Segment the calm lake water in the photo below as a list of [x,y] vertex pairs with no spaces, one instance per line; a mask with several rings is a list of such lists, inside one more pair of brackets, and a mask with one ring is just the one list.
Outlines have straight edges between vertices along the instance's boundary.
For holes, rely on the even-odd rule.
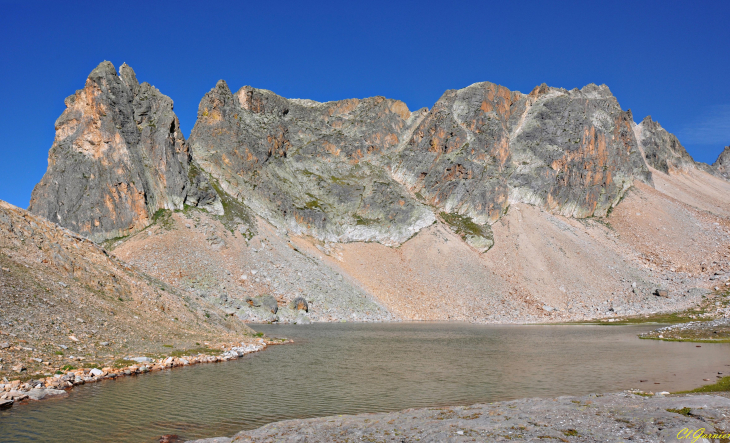
[[481,326],[449,323],[279,325],[258,325],[253,328],[268,335],[293,338],[296,344],[271,347],[266,351],[231,362],[193,366],[77,387],[64,399],[19,404],[9,410],[0,411],[0,442],[154,442],[162,434],[176,434],[185,439],[232,435],[238,431],[285,419],[398,410],[406,408],[480,403],[525,397],[573,395],[637,388],[654,391],[686,389],[702,384],[702,378],[715,378],[716,372],[730,372],[730,344],[715,344],[671,343],[638,339],[636,335],[653,327],[601,326]]

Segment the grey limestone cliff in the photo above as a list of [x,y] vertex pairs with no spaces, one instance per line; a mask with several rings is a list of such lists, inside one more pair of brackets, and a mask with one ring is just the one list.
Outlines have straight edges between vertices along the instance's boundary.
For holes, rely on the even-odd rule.
[[726,179],[730,179],[730,146],[726,146],[720,154],[717,159],[712,166],[716,175],[720,176]]
[[185,142],[169,98],[147,83],[139,84],[132,69],[123,64],[118,75],[109,61],[94,69],[84,88],[66,100],[67,109],[56,123],[57,136],[49,155],[49,170],[34,191],[30,210],[97,241],[127,234],[148,225],[156,210],[198,205],[220,215],[227,204],[250,209],[279,228],[327,242],[373,241],[396,246],[439,218],[472,246],[486,252],[493,243],[490,225],[500,218],[513,202],[529,203],[569,217],[605,216],[635,180],[653,182],[637,141],[637,134],[649,159],[664,159],[668,169],[692,160],[673,137],[648,118],[635,131],[630,111],[623,111],[607,87],[592,85],[570,91],[541,85],[527,95],[487,82],[445,92],[433,108],[411,112],[402,101],[378,97],[327,102],[284,98],[270,91],[245,86],[233,93],[222,79],[203,97],[189,142]]
[[90,73],[84,88],[65,99],[66,109],[56,122],[56,137],[49,153],[48,170],[33,192],[29,210],[63,226],[97,241],[125,235],[143,228],[151,223],[154,213],[160,209],[181,209],[185,204],[205,206],[214,211],[222,210],[218,197],[205,178],[190,166],[192,160],[173,108],[173,101],[148,83],[139,83],[132,68],[123,63],[118,75],[112,63],[104,61]]
[[643,152],[644,157],[648,165],[664,173],[676,173],[685,172],[697,166],[695,162],[678,140],[677,137],[667,131],[657,122],[652,119],[651,116],[646,116],[642,122],[634,127],[634,131],[638,142]]
[[327,241],[373,241],[397,245],[433,221],[436,213],[471,245],[484,252],[492,245],[490,225],[501,217],[511,202],[527,202],[570,217],[605,216],[636,179],[651,183],[651,175],[637,146],[630,112],[622,110],[607,86],[592,85],[570,91],[541,85],[527,95],[487,82],[446,92],[432,108],[411,113],[402,102],[379,97],[319,103],[308,100],[285,99],[271,92],[246,86],[233,94],[222,80],[202,99],[190,141],[195,159],[220,182],[222,188],[277,225]]
[[233,94],[224,81],[220,81],[200,102],[197,121],[189,139],[194,157],[220,184],[221,188],[279,227],[327,241],[375,241],[391,245],[403,242],[424,227],[434,223],[435,217],[430,208],[417,201],[379,165],[380,158],[393,151],[414,120],[406,105],[399,101],[379,97],[320,103],[309,100],[288,100],[271,92],[246,86]]
[[457,91],[447,91],[417,128],[392,166],[393,174],[414,192],[447,212],[468,216],[477,224],[493,223],[502,215],[511,202],[523,202],[537,205],[561,214],[578,217],[603,216],[616,203],[635,179],[650,182],[652,177],[641,159],[631,128],[630,114],[623,111],[607,87],[591,85],[570,91],[541,86],[526,95],[485,81]]

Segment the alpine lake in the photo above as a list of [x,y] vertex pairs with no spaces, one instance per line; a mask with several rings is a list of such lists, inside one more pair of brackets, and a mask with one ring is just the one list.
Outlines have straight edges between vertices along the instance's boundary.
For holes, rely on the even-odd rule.
[[157,442],[162,435],[176,434],[182,440],[231,435],[239,431],[286,419],[482,403],[528,397],[549,397],[620,391],[635,388],[654,392],[693,389],[720,372],[730,372],[730,344],[681,343],[639,339],[637,335],[658,325],[624,326],[494,326],[453,323],[392,323],[382,324],[340,323],[303,325],[252,325],[254,329],[273,337],[293,338],[294,344],[273,346],[235,361],[191,366],[75,387],[66,398],[21,403],[0,413],[0,440],[4,442]]

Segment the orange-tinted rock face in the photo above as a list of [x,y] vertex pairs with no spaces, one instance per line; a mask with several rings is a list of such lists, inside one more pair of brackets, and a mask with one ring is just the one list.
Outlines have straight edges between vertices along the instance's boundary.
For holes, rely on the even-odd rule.
[[147,84],[139,85],[130,68],[123,66],[120,76],[107,61],[92,73],[85,88],[67,100],[68,108],[57,122],[57,137],[49,157],[49,171],[34,192],[31,210],[98,240],[126,234],[147,225],[155,210],[180,208],[184,204],[215,204],[216,193],[200,191],[208,186],[204,174],[188,175],[191,156],[233,197],[279,227],[331,241],[367,240],[397,245],[434,221],[440,211],[467,217],[464,221],[484,227],[500,219],[512,202],[530,203],[567,216],[582,217],[606,215],[636,178],[650,183],[651,177],[639,151],[630,114],[622,110],[607,87],[591,85],[570,91],[540,85],[527,95],[487,82],[445,92],[432,109],[411,113],[401,101],[377,97],[323,103],[280,97],[272,92],[245,86],[233,95],[223,80],[202,99],[188,149],[172,111],[172,101]]
[[606,86],[588,85],[582,89],[569,91],[542,86],[531,93],[518,108],[511,118],[511,137],[510,148],[514,170],[509,179],[511,200],[535,204],[560,214],[577,217],[603,216],[616,204],[635,179],[650,182],[651,176],[641,157],[632,131],[630,114],[622,110]]
[[215,199],[214,195],[200,194],[199,189],[205,183],[190,184],[189,172],[190,155],[169,98],[147,83],[139,84],[132,69],[123,64],[119,76],[110,62],[103,62],[91,73],[84,88],[66,99],[67,108],[56,123],[56,137],[49,154],[49,167],[41,182],[34,189],[29,210],[61,225],[98,241],[128,234],[149,225],[154,212],[160,209],[180,209],[184,203],[197,204],[199,200],[210,202]]
[[488,83],[479,83],[458,91],[447,91],[415,130],[392,167],[393,175],[416,194],[421,196],[431,204],[438,206],[449,212],[455,212],[469,216],[481,224],[495,221],[503,212],[508,202],[507,171],[510,159],[508,122],[515,104],[523,95],[519,93],[514,93],[503,87]]
[[620,197],[635,177],[650,180],[647,169],[641,160],[631,128],[630,118],[620,108],[608,89],[591,85],[581,90],[568,91],[540,86],[527,96],[490,83],[479,83],[457,91],[447,91],[416,129],[392,168],[396,178],[430,203],[446,210],[468,216],[480,224],[493,222],[499,218],[511,201],[520,201],[539,205],[552,211],[579,217],[604,214]]

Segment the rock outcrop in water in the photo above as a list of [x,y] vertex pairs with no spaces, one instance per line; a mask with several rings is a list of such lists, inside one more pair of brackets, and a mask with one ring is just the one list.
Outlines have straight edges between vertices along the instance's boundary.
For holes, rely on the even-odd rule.
[[695,161],[692,158],[674,135],[668,132],[657,122],[652,120],[651,116],[647,116],[642,122],[634,127],[635,134],[648,165],[664,173],[676,173],[685,172],[696,167]]
[[148,83],[138,83],[133,69],[123,63],[118,74],[111,62],[102,62],[88,77],[85,87],[64,100],[67,108],[56,122],[56,138],[49,153],[48,170],[33,192],[29,210],[96,241],[127,235],[150,224],[155,212],[160,209],[182,209],[184,204],[205,207],[215,212],[222,210],[219,199],[203,175],[191,166],[191,157],[170,98]]
[[374,413],[288,420],[269,424],[253,430],[243,431],[230,438],[220,437],[193,441],[189,443],[236,443],[305,441],[314,443],[338,441],[416,441],[425,442],[510,441],[573,441],[596,442],[633,441],[653,442],[684,441],[720,441],[728,436],[730,399],[714,395],[667,396],[666,393],[655,395],[634,390],[620,393],[595,394],[579,397],[537,398],[479,404],[467,406],[415,409],[386,413]]

